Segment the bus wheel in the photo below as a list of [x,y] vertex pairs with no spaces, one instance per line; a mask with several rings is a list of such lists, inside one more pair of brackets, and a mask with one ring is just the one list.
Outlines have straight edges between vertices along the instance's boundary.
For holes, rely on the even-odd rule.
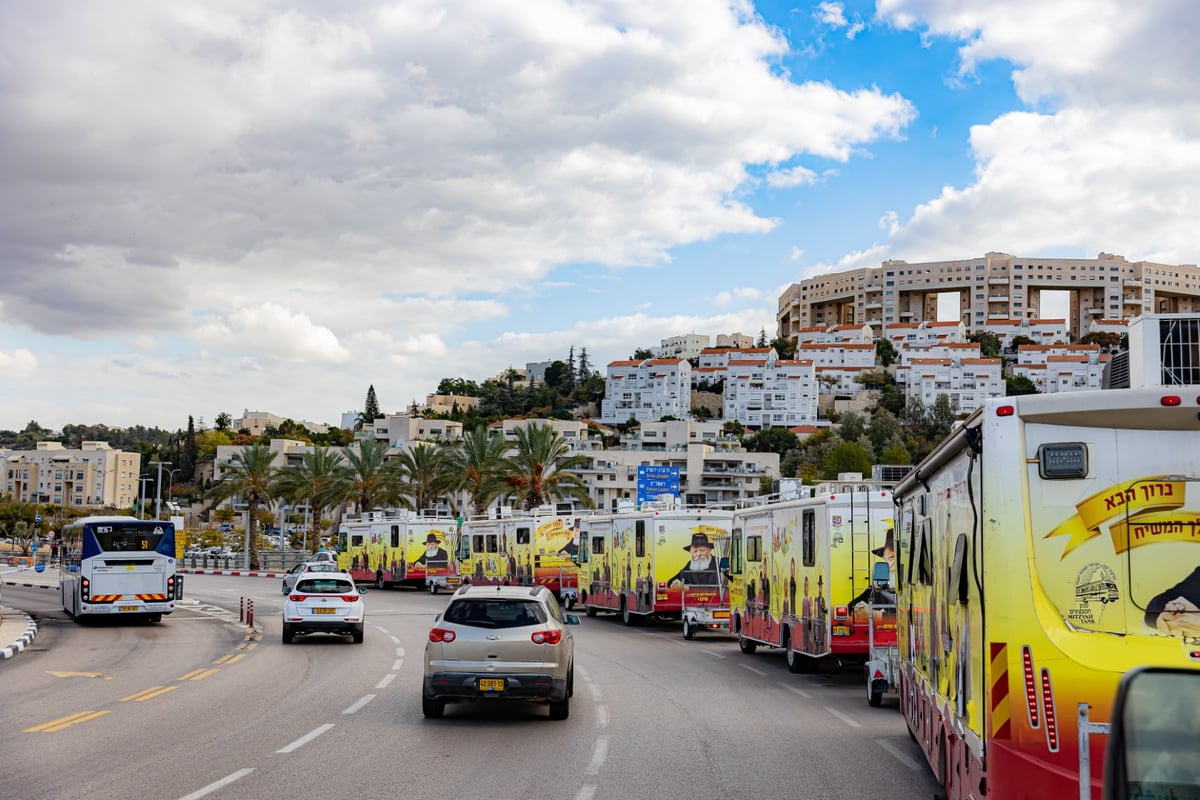
[[597,615],[597,611],[595,607],[591,606],[587,606],[585,612],[587,617],[594,617]]
[[384,589],[384,580],[382,572],[377,572],[375,580],[375,588],[380,590]]
[[162,619],[162,614],[153,614],[149,616],[148,621],[151,623],[160,623]]

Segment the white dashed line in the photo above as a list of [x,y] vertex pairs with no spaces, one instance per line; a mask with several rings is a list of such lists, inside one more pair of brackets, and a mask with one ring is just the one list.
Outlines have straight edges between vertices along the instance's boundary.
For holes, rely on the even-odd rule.
[[602,692],[600,688],[597,684],[593,683],[589,683],[589,689],[593,698],[593,700],[598,701],[602,698]]
[[598,774],[601,767],[606,762],[608,751],[608,736],[599,736],[596,741],[596,745],[591,762],[587,770],[587,774],[592,775]]
[[741,667],[756,674],[764,677],[767,673],[754,667],[747,664],[740,664]]
[[916,771],[923,769],[922,765],[902,752],[890,743],[884,740],[876,740],[877,744],[887,751],[903,764],[911,770]]
[[852,719],[845,714],[831,707],[825,707],[825,710],[837,717],[847,724],[853,727],[858,728],[862,727],[861,724]]
[[804,698],[811,698],[812,696],[810,693],[783,682],[780,682],[779,685],[788,690]]
[[401,670],[403,663],[403,659],[395,659],[392,669],[396,671]]
[[601,704],[596,707],[597,719],[597,727],[604,728],[608,725],[608,716],[607,707]]
[[403,658],[405,654],[403,647],[398,647],[396,650],[396,658]]
[[181,800],[197,800],[246,776],[253,772],[254,768],[246,768],[233,773],[215,782],[181,798]]
[[712,650],[702,650],[707,654],[716,658],[722,659],[726,658],[726,655],[717,652]]
[[383,678],[374,688],[379,689],[384,689],[395,677],[395,673],[390,673]]
[[401,644],[401,640],[397,637],[393,635],[390,637],[393,643],[398,646]]
[[276,751],[281,754],[290,753],[298,749],[321,735],[334,727],[334,724],[326,724],[319,727],[288,745]]
[[375,627],[381,632],[385,634],[388,634],[388,630],[382,626],[376,625]]
[[592,800],[598,788],[597,786],[591,785],[584,785],[579,791],[576,796],[576,800]]
[[346,714],[353,714],[360,710],[377,696],[374,694],[368,694],[361,698],[341,713]]

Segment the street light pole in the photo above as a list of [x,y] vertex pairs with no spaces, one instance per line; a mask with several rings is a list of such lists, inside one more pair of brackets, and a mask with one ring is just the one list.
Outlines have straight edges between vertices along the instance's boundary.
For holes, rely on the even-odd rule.
[[144,511],[145,501],[145,483],[154,479],[147,477],[139,477],[140,485],[139,519],[144,519],[145,517]]
[[161,497],[161,483],[162,467],[165,465],[170,466],[172,462],[154,461],[150,461],[149,465],[157,465],[158,469],[156,488],[156,501],[155,520],[160,519]]
[[169,490],[168,494],[169,500],[168,499],[169,504],[173,502],[173,476],[175,472],[182,472],[182,468],[175,468],[170,470],[169,475]]

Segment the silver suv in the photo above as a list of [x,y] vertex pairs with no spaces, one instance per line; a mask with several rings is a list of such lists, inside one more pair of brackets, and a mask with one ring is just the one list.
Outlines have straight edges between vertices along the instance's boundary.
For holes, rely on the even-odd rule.
[[426,718],[442,717],[446,703],[504,699],[548,703],[550,719],[567,719],[573,687],[574,641],[568,626],[580,624],[579,616],[563,613],[554,594],[545,586],[464,586],[453,594],[445,610],[436,618],[425,648],[422,710]]

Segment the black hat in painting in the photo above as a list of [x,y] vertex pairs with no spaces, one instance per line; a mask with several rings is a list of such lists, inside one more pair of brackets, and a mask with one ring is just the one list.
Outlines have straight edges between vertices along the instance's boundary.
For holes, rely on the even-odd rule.
[[689,551],[694,547],[700,546],[707,547],[711,549],[713,546],[706,533],[699,532],[694,532],[691,543],[683,548],[685,551]]
[[439,538],[433,533],[428,533],[426,540],[425,539],[426,544],[440,544]]
[[890,549],[894,551],[894,532],[892,528],[888,528],[886,535],[885,544],[881,547],[873,549],[871,552],[878,557],[884,557],[885,553],[885,550]]

